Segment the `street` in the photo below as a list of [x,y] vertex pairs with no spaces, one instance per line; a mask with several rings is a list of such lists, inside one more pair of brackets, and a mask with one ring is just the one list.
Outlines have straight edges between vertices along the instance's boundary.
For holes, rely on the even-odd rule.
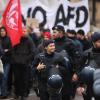
[[[40,100],[33,91],[31,94],[30,92],[28,99],[26,100]],[[76,96],[74,100],[82,100],[84,99],[80,96]],[[1,100],[16,100],[12,97],[10,97],[6,99],[0,99]]]

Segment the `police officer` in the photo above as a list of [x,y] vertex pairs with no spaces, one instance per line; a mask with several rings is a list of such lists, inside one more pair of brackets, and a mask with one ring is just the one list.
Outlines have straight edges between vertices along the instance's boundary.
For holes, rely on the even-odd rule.
[[[62,53],[63,56],[64,54],[64,58],[66,54],[67,56],[66,57],[69,61],[71,67],[69,69],[72,76],[72,81],[77,81],[78,79],[77,74],[80,70],[81,58],[82,56],[80,52],[81,50],[79,52],[79,49],[76,45],[75,41],[65,36],[66,35],[65,32],[64,27],[60,25],[57,25],[52,28],[53,29],[53,33],[54,37],[53,35],[55,41],[56,51]],[[74,90],[70,90],[68,91],[72,91],[72,93],[71,93],[73,97],[73,91]],[[65,54],[64,52],[65,50]]]
[[[78,39],[77,41],[76,35],[76,31],[74,30],[70,30],[68,29],[66,33],[66,35],[69,39],[73,40],[73,42],[77,50],[78,53],[79,51],[80,55],[82,55],[83,51],[83,47],[80,41]],[[78,78],[77,77],[77,74],[75,73],[73,74],[72,83],[72,88],[73,86],[72,93],[72,98],[74,98],[76,93],[77,81],[74,77]],[[76,67],[77,68],[79,68],[82,64],[81,65],[79,64],[80,60],[77,65],[76,63]],[[73,60],[76,62],[77,64],[77,61]],[[77,60],[77,59],[76,58],[76,60]]]
[[[55,52],[55,44],[53,40],[46,40],[45,42],[44,40],[43,46],[44,44],[44,49],[45,49],[44,53],[41,53],[35,57],[33,65],[37,76],[38,76],[38,85],[39,83],[38,87],[40,92],[40,100],[49,100],[50,96],[49,98],[49,94],[47,90],[47,84],[48,72],[50,69],[52,65],[57,65],[60,67],[56,67],[60,70],[62,76],[63,84],[64,84],[62,88],[62,100],[70,100],[70,95],[69,97],[68,91],[70,87],[70,72],[69,74],[68,66],[65,59],[61,56],[61,54]],[[65,85],[66,84],[68,85]]]
[[[100,93],[99,89],[100,90],[99,86],[100,80],[99,82],[100,78],[99,76],[100,72],[98,69],[100,68],[100,60],[99,62],[100,58],[100,33],[96,32],[92,35],[91,39],[92,38],[93,47],[85,52],[85,55],[88,57],[86,58],[88,63],[86,64],[91,67],[89,68],[90,67],[86,68],[86,67],[83,69],[81,75],[82,73],[82,77],[84,82],[87,86],[86,86],[87,88],[85,94],[83,93],[84,100],[92,100],[93,95],[95,98],[95,100],[100,100]],[[81,88],[84,88],[82,87],[77,89],[79,94],[83,92],[85,90]],[[94,71],[92,70],[90,69],[94,69]]]
[[[56,51],[59,52],[65,51],[68,55],[67,57],[69,57],[71,61],[72,65],[76,65],[75,64],[80,61],[78,61],[80,58],[80,53],[76,46],[74,41],[71,39],[66,37],[65,35],[65,31],[63,26],[59,25],[55,26],[51,29],[53,29],[53,33],[55,42]],[[77,59],[77,62],[76,61]]]
[[72,39],[74,42],[76,46],[76,47],[79,51],[80,52],[82,53],[83,51],[83,47],[81,43],[76,37],[76,31],[74,30],[70,30],[68,29],[67,33],[66,33],[68,38]]
[[89,41],[86,39],[84,30],[79,29],[77,32],[77,39],[82,43],[83,47],[83,51],[88,50],[90,48],[91,48],[92,45],[91,44],[90,39]]
[[100,87],[99,89],[100,85],[100,32],[95,32],[92,37],[93,45],[93,46],[91,53],[91,57],[92,55],[91,59],[92,57],[91,62],[91,66],[95,67],[96,71],[95,69],[94,75],[94,79],[93,88],[94,95],[96,100],[100,100]]

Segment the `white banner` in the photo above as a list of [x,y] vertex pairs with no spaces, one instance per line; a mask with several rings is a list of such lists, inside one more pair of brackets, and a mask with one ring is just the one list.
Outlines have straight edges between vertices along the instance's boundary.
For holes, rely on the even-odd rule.
[[[89,32],[90,28],[90,22],[88,6],[88,0],[81,0],[81,1],[76,3],[72,3],[66,0],[47,0],[46,2],[42,2],[46,0],[34,0],[34,2],[30,2],[27,4],[22,5],[22,12],[24,17],[26,18],[27,16],[31,18],[35,18],[38,19],[40,26],[45,27],[49,27],[47,28],[53,29],[51,28],[55,25],[58,25],[59,24],[64,26],[66,30],[69,29],[75,29],[76,31],[80,29],[82,29],[86,32],[85,33]],[[29,10],[30,8],[30,12]]]

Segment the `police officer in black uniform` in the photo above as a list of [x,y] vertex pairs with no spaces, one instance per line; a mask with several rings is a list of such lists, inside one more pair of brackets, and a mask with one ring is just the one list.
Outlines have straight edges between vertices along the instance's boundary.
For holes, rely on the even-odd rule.
[[62,51],[65,51],[67,55],[67,58],[68,56],[71,62],[73,66],[74,65],[79,66],[75,64],[79,64],[76,62],[80,62],[77,60],[80,60],[80,57],[81,55],[78,49],[80,49],[76,47],[75,42],[71,39],[66,37],[65,35],[65,31],[63,26],[59,25],[56,26],[55,26],[51,29],[53,29],[53,35],[55,36],[54,41],[55,39],[55,44],[56,50],[57,52],[61,52],[63,55],[64,52]]
[[94,73],[94,78],[93,82],[94,80],[93,85],[93,89],[95,100],[100,100],[100,32],[95,32],[92,37],[93,45],[92,51],[91,52],[91,57],[92,55],[91,59],[92,57],[91,62],[92,62],[91,65],[92,67],[94,64],[95,69],[96,69]]
[[33,65],[34,67],[35,72],[38,77],[38,86],[40,94],[40,100],[49,100],[50,97],[47,86],[48,75],[49,77],[48,73],[51,68],[51,66],[55,67],[55,65],[58,70],[59,68],[59,72],[60,71],[63,83],[63,86],[61,92],[62,96],[62,100],[70,100],[70,95],[69,97],[68,91],[70,87],[70,73],[68,68],[68,64],[61,54],[60,54],[56,52],[55,51],[55,44],[53,40],[46,40],[48,41],[44,41],[43,46],[44,44],[44,49],[45,49],[44,53],[41,53],[35,57]]
[[[70,64],[70,65],[69,69],[72,77],[72,81],[77,81],[78,79],[77,75],[80,71],[81,67],[80,69],[81,65],[81,58],[82,56],[80,51],[75,42],[75,41],[65,36],[66,35],[65,32],[64,27],[60,25],[57,25],[52,28],[53,29],[53,33],[55,42],[56,51],[61,53],[64,57]],[[69,90],[70,92],[70,96],[71,94],[73,98],[75,93],[75,91],[73,94],[73,90]]]
[[91,40],[92,38],[93,47],[86,51],[85,50],[85,54],[84,52],[86,58],[84,59],[87,59],[87,66],[88,66],[90,67],[86,67],[81,71],[80,78],[83,82],[84,84],[85,82],[86,88],[85,95],[84,92],[82,89],[77,89],[80,91],[77,91],[83,94],[84,100],[92,100],[92,97],[95,97],[95,100],[100,100],[100,83],[99,85],[100,81],[100,33],[96,32],[92,35]]

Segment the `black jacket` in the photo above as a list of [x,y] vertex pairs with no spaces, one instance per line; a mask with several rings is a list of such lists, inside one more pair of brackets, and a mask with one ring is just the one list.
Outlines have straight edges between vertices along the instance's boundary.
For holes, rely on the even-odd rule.
[[69,56],[68,56],[70,60],[72,73],[74,72],[72,71],[77,72],[78,68],[79,65],[80,67],[80,63],[81,57],[82,56],[80,51],[79,50],[76,46],[73,40],[65,37],[64,35],[62,38],[55,39],[55,44],[57,53],[58,52],[62,52],[60,51],[65,50]]
[[[87,60],[87,65],[88,65],[94,68],[100,68],[100,49],[95,48],[91,48],[86,51],[85,52],[85,59],[88,59]],[[86,57],[87,57],[88,58],[86,58]]]
[[[10,38],[7,36],[3,37],[0,37],[0,46],[1,44],[0,48],[1,46],[0,53],[2,57],[1,58],[3,62],[9,62],[10,61],[10,57],[11,43]],[[5,53],[5,49],[8,49],[7,53],[6,51]]]
[[86,39],[82,40],[79,39],[79,40],[83,46],[83,51],[87,50],[92,47],[92,45],[91,41],[87,41]]
[[57,64],[64,67],[64,68],[68,68],[68,66],[66,62],[62,56],[61,54],[56,52],[51,54],[47,54],[46,52],[42,53],[39,54],[35,57],[33,66],[36,67],[37,67],[40,62],[44,63],[46,66],[54,65],[58,65]]
[[[45,52],[46,53],[41,53],[35,57],[33,65],[33,67],[35,71],[35,73],[38,77],[40,87],[43,88],[41,87],[46,87],[46,84],[48,76],[48,72],[50,69],[51,65],[59,65],[59,68],[58,68],[61,73],[63,79],[64,87],[67,92],[69,92],[69,91],[71,87],[70,84],[71,86],[71,77],[69,69],[66,61],[62,56],[60,53],[56,53],[56,52],[52,54],[50,54],[50,55]],[[40,71],[37,70],[37,65],[38,67],[39,62],[41,62],[45,64],[46,66],[46,68]]]
[[11,61],[12,63],[25,64],[29,64],[31,62],[35,55],[35,48],[34,44],[30,38],[28,37],[22,37],[20,42],[21,43],[17,45],[12,49],[11,56]]

